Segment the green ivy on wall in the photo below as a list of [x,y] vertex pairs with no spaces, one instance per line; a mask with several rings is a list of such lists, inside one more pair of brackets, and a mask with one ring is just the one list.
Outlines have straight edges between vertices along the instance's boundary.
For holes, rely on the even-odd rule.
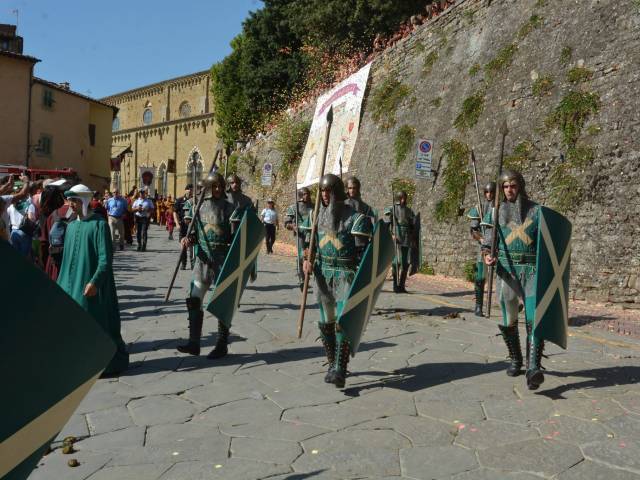
[[416,129],[408,125],[404,125],[398,130],[394,141],[395,163],[396,168],[404,161],[407,155],[411,150],[414,144]]
[[441,200],[437,202],[435,209],[435,219],[440,222],[451,221],[457,219],[460,215],[460,207],[464,200],[466,187],[471,179],[471,174],[468,168],[470,150],[468,146],[456,139],[451,139],[443,145],[443,151],[444,157],[448,160],[443,172],[443,183],[445,191],[444,196]]

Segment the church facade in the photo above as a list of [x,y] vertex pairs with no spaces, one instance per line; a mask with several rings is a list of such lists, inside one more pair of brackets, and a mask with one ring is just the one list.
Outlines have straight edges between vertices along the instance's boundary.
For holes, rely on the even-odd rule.
[[186,185],[198,180],[206,174],[212,165],[218,143],[211,91],[211,78],[209,70],[156,83],[105,97],[100,101],[118,107],[118,114],[113,121],[112,132],[112,189],[118,188],[125,193],[136,187],[147,187],[151,194],[174,197],[181,195]]

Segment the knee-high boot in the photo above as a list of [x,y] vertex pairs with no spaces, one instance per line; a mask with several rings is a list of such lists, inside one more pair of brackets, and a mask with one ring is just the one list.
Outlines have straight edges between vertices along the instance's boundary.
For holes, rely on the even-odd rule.
[[332,381],[337,388],[343,388],[345,385],[347,373],[347,367],[349,360],[351,349],[349,342],[341,333],[337,333],[336,354],[334,373]]
[[516,376],[520,374],[522,369],[523,361],[519,336],[518,325],[508,326],[499,325],[499,328],[509,352],[510,364],[506,372],[508,376]]
[[544,376],[542,369],[541,360],[544,348],[544,340],[536,340],[533,335],[531,325],[527,322],[527,363],[526,376],[527,386],[529,390],[536,390],[544,381]]
[[227,355],[228,351],[228,340],[230,332],[229,328],[221,321],[219,319],[218,324],[218,334],[215,348],[207,355],[207,358],[212,359],[216,359],[221,358]]
[[333,383],[333,380],[335,372],[336,350],[336,340],[335,323],[319,323],[319,329],[321,334],[321,338],[327,358],[328,364],[328,370],[324,380],[327,383]]
[[200,354],[200,341],[202,330],[204,313],[201,309],[201,300],[197,297],[190,297],[186,299],[188,311],[189,331],[189,339],[187,343],[177,346],[177,350],[183,353],[187,353],[196,356]]
[[400,293],[407,293],[405,286],[406,281],[408,273],[408,266],[403,265],[401,270],[399,283],[398,288]]

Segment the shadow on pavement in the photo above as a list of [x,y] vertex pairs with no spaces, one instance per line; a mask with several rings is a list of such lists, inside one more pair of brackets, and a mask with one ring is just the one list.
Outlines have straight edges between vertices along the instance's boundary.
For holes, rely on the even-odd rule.
[[439,306],[431,308],[407,308],[399,306],[398,307],[388,308],[374,308],[375,314],[383,315],[406,314],[410,316],[448,316],[452,314],[466,312],[472,313],[472,310],[462,307],[453,307]]
[[[241,303],[240,309],[239,311],[243,313],[254,313],[266,310],[300,310],[300,304],[294,304],[290,303],[284,304],[267,304],[263,303],[259,304]],[[313,310],[318,309],[317,304],[308,304],[305,310]],[[250,306],[253,305],[259,305],[259,308],[252,308],[246,309],[245,306]]]
[[640,379],[640,366],[621,366],[615,367],[599,368],[569,372],[551,371],[545,371],[546,375],[562,378],[571,377],[585,377],[586,380],[574,383],[568,383],[549,390],[545,390],[537,392],[538,395],[542,395],[552,399],[565,399],[564,393],[572,390],[601,388],[613,386],[637,384]]
[[324,469],[321,469],[323,470],[318,470],[310,472],[304,473],[297,473],[289,475],[285,477],[284,478],[283,476],[284,480],[301,480],[314,477],[328,470]]
[[[506,369],[508,362],[501,361],[487,364],[466,362],[460,363],[427,363],[395,370],[396,377],[373,382],[369,384],[344,389],[345,395],[356,397],[360,395],[360,392],[381,387],[392,388],[409,392],[416,392],[427,388],[457,380],[473,377]],[[361,375],[374,375],[372,371],[363,371]],[[361,373],[353,372],[350,376],[356,377]],[[386,372],[380,375],[388,375]]]
[[604,316],[584,315],[576,315],[578,316],[573,316],[569,318],[569,326],[573,327],[577,327],[592,324],[590,323],[601,321],[615,320],[616,318],[612,316],[608,315]]
[[[216,360],[210,360],[205,357],[215,344],[215,334],[201,342],[201,356],[166,357],[141,361],[120,375],[122,377],[134,376],[140,373],[146,374],[156,372],[170,370],[191,371],[218,366],[242,365],[249,363],[263,362],[268,365],[272,365],[316,358],[324,360],[324,350],[321,345],[286,349],[265,353],[241,354],[231,354]],[[374,341],[361,345],[360,351],[374,350],[380,348],[389,348],[397,345],[389,342]],[[177,341],[176,338],[155,340],[148,343],[148,347],[154,345],[158,346]],[[232,334],[231,339],[231,344],[243,338]],[[136,353],[142,352],[141,345],[134,344]],[[177,367],[171,362],[180,361]]]
[[468,291],[448,292],[441,292],[436,294],[437,296],[446,297],[461,297],[466,296],[473,295],[473,290],[466,290]]
[[245,291],[253,291],[268,292],[282,290],[289,290],[298,289],[298,285],[294,285],[284,284],[273,285],[257,286],[248,284]]

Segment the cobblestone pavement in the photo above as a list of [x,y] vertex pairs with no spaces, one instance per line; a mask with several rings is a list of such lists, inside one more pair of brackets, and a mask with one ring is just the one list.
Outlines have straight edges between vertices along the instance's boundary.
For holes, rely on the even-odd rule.
[[[538,392],[527,391],[523,377],[506,377],[505,348],[493,320],[474,318],[469,303],[453,295],[442,296],[421,294],[391,295],[386,285],[359,352],[351,363],[346,390],[322,383],[326,367],[315,323],[319,312],[313,303],[308,312],[302,341],[294,338],[300,293],[295,285],[293,259],[276,255],[259,257],[259,279],[246,291],[232,329],[230,355],[217,362],[176,353],[176,342],[187,335],[184,300],[190,272],[180,271],[171,303],[162,302],[176,257],[177,243],[167,241],[161,228],[151,227],[148,252],[116,252],[116,268],[124,337],[130,346],[132,367],[118,379],[99,380],[29,479],[34,480],[93,480],[306,479],[371,478],[532,480],[537,478],[622,480],[640,477],[640,340],[572,327],[568,351],[548,347],[546,381]],[[204,354],[215,344],[215,320],[207,314],[205,322]],[[62,455],[60,439],[70,434],[78,437],[75,454]],[[71,457],[81,462],[75,469],[66,465]]]

